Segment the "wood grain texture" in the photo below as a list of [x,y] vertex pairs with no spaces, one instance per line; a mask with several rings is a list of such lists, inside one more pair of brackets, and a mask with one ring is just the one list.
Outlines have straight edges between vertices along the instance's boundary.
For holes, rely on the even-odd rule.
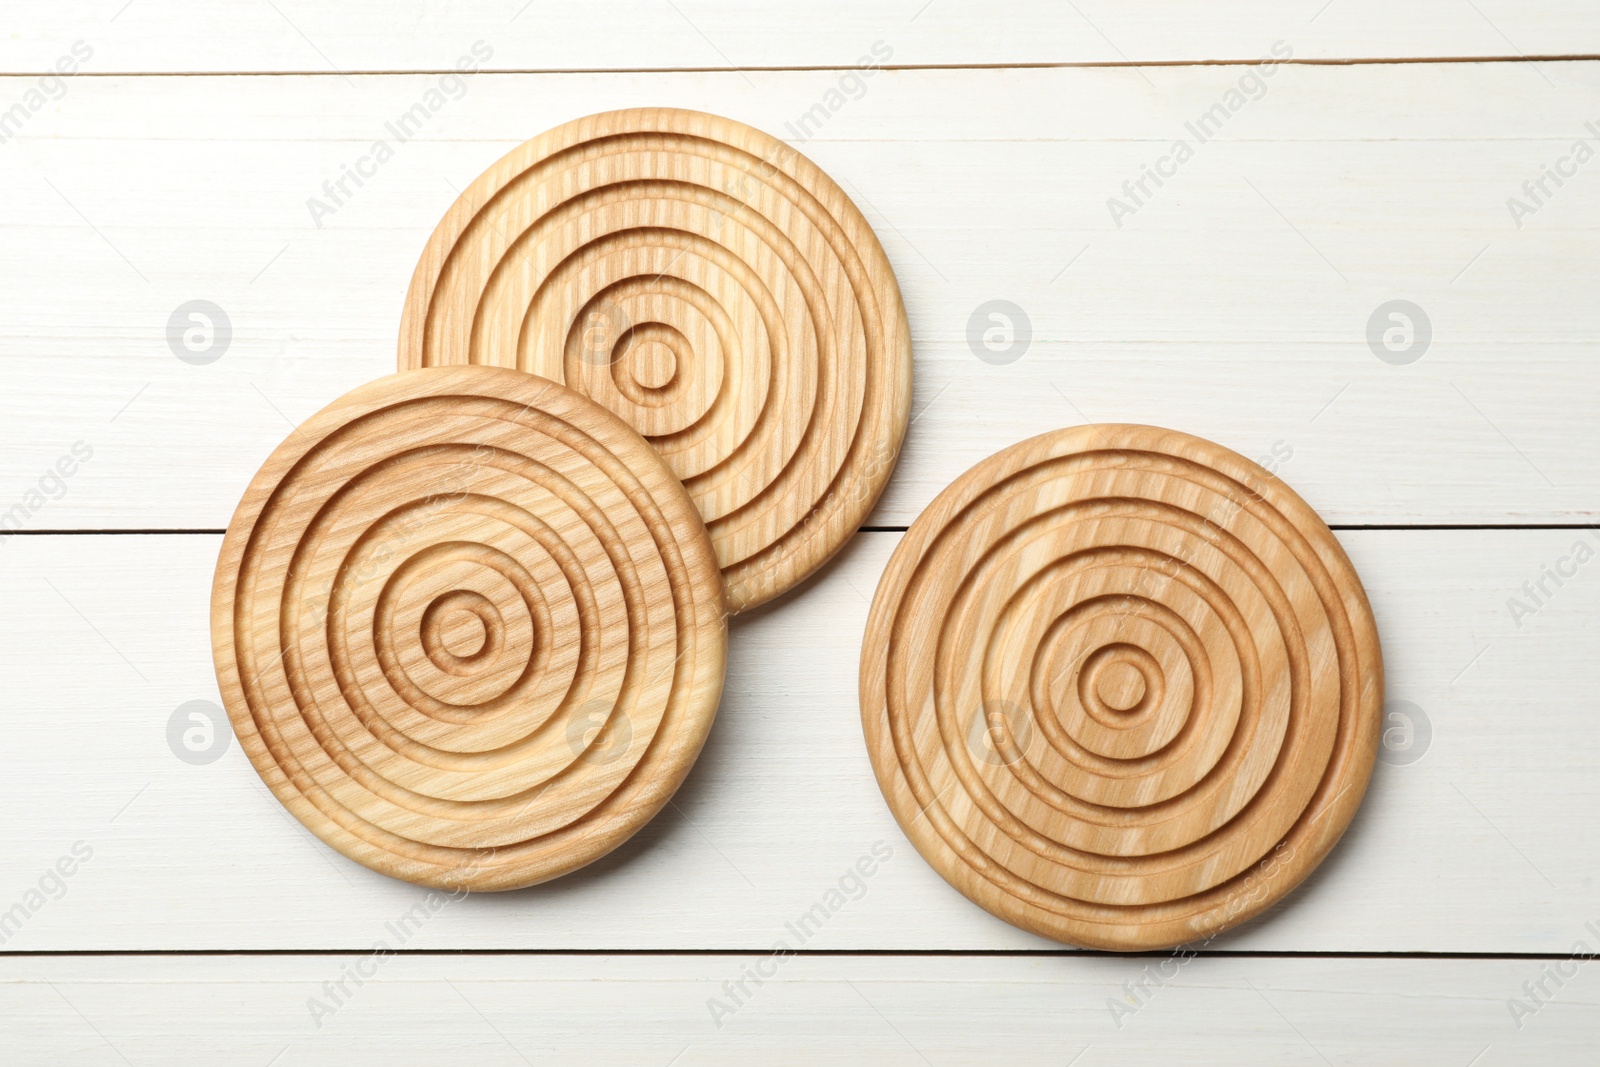
[[726,630],[718,580],[706,533],[679,485],[642,439],[595,404],[548,380],[501,369],[448,367],[393,375],[348,393],[298,428],[268,459],[244,495],[222,546],[212,600],[214,655],[222,694],[240,744],[277,798],[312,832],[352,859],[397,878],[452,890],[509,889],[544,881],[580,867],[616,848],[665,805],[697,757],[715,715],[725,668]]
[[[1166,1061],[1206,1067],[1385,1067],[1488,1067],[1589,1062],[1600,1031],[1591,961],[1564,984],[1520,1030],[1504,1005],[1552,963],[1534,960],[1109,957],[769,957],[765,951],[744,955],[634,956],[406,956],[55,958],[0,959],[0,1016],[13,1062],[41,1067],[98,1067],[123,1064],[210,1067],[219,1062],[298,1067],[336,1062],[347,1067],[384,1067],[433,1061],[504,1067],[556,1062],[684,1067],[827,1064],[914,1067],[1001,1063],[1021,1067],[1142,1067]],[[315,1024],[307,1003],[313,998],[336,1009]],[[713,1015],[711,1004],[741,1002],[731,1015]]]
[[[393,369],[400,298],[430,228],[472,178],[532,132],[602,109],[652,104],[715,110],[781,135],[836,90],[850,101],[800,148],[841,183],[877,229],[904,286],[918,356],[914,428],[872,524],[904,526],[959,472],[1020,438],[1080,421],[1159,422],[1202,434],[1254,457],[1293,452],[1282,474],[1333,523],[1593,523],[1600,469],[1595,410],[1599,206],[1588,167],[1520,226],[1505,201],[1562,157],[1600,111],[1595,63],[1474,63],[1285,67],[1146,205],[1116,228],[1105,207],[1245,73],[1216,67],[850,72],[880,39],[896,64],[1252,60],[1281,38],[1297,60],[1595,52],[1597,6],[1584,0],[1144,2],[825,2],[778,11],[699,1],[461,6],[425,0],[209,5],[196,0],[63,0],[6,11],[0,63],[0,116],[60,90],[39,81],[82,38],[94,57],[0,149],[0,396],[0,508],[30,529],[222,528],[251,474],[288,429],[343,392]],[[438,949],[646,947],[697,952],[677,958],[396,958],[319,1029],[305,1004],[361,958],[0,959],[5,1058],[24,1063],[369,1063],[573,1059],[635,1063],[904,1062],[1319,1064],[1585,1062],[1597,1042],[1592,964],[1520,1027],[1505,1008],[1591,934],[1600,804],[1590,671],[1598,586],[1587,567],[1526,619],[1506,607],[1591,530],[1341,530],[1382,625],[1388,686],[1432,717],[1431,746],[1417,763],[1377,766],[1364,806],[1338,848],[1280,908],[1211,944],[1273,952],[1542,952],[1550,959],[1197,959],[1143,987],[1162,959],[990,959],[994,947],[1049,947],[962,898],[902,843],[864,757],[855,687],[867,599],[899,534],[864,534],[792,604],[740,620],[719,726],[673,804],[617,852],[573,875],[515,894],[475,894],[431,919],[414,943]],[[215,698],[205,607],[220,536],[58,537],[0,537],[6,656],[0,666],[0,862],[8,910],[74,840],[93,842],[95,858],[0,951],[368,948],[426,892],[346,861],[289,818],[233,744],[216,764],[194,767],[168,750],[167,719],[186,701]],[[706,1006],[880,836],[900,852],[815,943],[832,951],[975,949],[976,958],[793,958],[721,1029]],[[234,318],[233,348],[209,368],[176,360],[160,327],[183,300],[214,299]],[[1433,317],[1434,347],[1411,367],[1380,364],[1362,336],[1373,308],[1401,296]],[[964,332],[975,307],[1000,297],[1033,316],[1033,347],[1006,367],[979,362]],[[480,39],[494,51],[480,69],[836,67],[832,69],[483,76],[444,80]],[[307,200],[369,158],[379,137],[398,151],[330,216],[308,217]],[[114,71],[309,70],[313,77],[115,77]],[[444,92],[448,103],[401,146],[385,126]],[[77,440],[94,452],[73,476],[40,484]]]
[[1181,0],[1076,0],[1070,5],[1041,0],[823,0],[771,10],[697,0],[623,0],[598,6],[516,1],[467,7],[438,0],[352,0],[336,5],[293,0],[219,8],[202,0],[142,0],[126,11],[89,0],[61,0],[14,11],[0,45],[0,70],[45,73],[75,38],[93,43],[96,69],[123,72],[301,71],[319,74],[450,69],[476,40],[491,46],[484,70],[626,70],[854,66],[878,40],[893,48],[891,63],[907,65],[1252,61],[1277,38],[1293,42],[1299,55],[1323,59],[1509,56],[1590,53],[1600,50],[1600,19],[1584,0],[1474,0],[1472,8],[1453,0],[1420,0],[1401,6],[1368,0],[1286,5],[1268,0],[1228,0],[1199,7]]
[[[212,764],[195,767],[174,754],[167,727],[176,710],[194,700],[218,701],[206,608],[221,535],[40,535],[0,541],[0,601],[24,607],[0,618],[9,653],[0,667],[0,810],[22,813],[0,840],[0,871],[13,872],[0,914],[76,840],[96,851],[65,897],[34,914],[0,951],[363,949],[426,892],[363,868],[328,848],[285,812],[233,740]],[[1583,530],[1339,530],[1368,592],[1382,633],[1387,697],[1410,703],[1416,744],[1379,761],[1352,827],[1315,873],[1275,909],[1211,942],[1210,947],[1268,952],[1565,953],[1595,915],[1593,856],[1600,854],[1600,746],[1588,673],[1600,584],[1593,560],[1520,626],[1507,614],[1506,597],[1596,535]],[[863,532],[800,597],[730,622],[728,675],[716,724],[691,774],[668,807],[616,852],[572,875],[517,893],[475,894],[432,919],[414,944],[436,949],[764,950],[879,839],[895,847],[863,898],[834,914],[815,945],[834,951],[1003,950],[1057,947],[976,907],[915,855],[883,800],[862,740],[858,669],[870,597],[901,534]],[[1463,855],[1493,869],[1493,878],[1463,874]]]
[[685,486],[706,520],[735,612],[767,602],[812,574],[862,522],[883,490],[905,434],[911,397],[911,348],[905,312],[891,267],[869,225],[835,182],[790,146],[749,126],[702,112],[654,108],[617,111],[575,120],[530,140],[487,170],[457,200],[427,243],[408,292],[400,332],[400,368],[476,364],[516,368],[564,383],[604,405],[650,440]]
[[[1293,449],[1283,473],[1331,524],[1585,522],[1600,516],[1600,436],[1573,432],[1600,403],[1592,340],[1600,331],[1599,198],[1586,196],[1587,167],[1518,230],[1505,199],[1563,154],[1600,110],[1600,64],[1498,64],[1282,66],[1248,105],[1119,230],[1105,203],[1240,79],[1240,72],[1211,68],[884,72],[799,148],[842,185],[880,235],[900,282],[915,340],[915,395],[905,448],[869,525],[905,526],[961,471],[1020,438],[1081,421],[1177,425],[1255,458]],[[13,253],[0,259],[0,418],[12,433],[0,456],[0,517],[79,438],[96,448],[64,496],[27,518],[28,529],[222,528],[257,465],[292,426],[344,392],[394,369],[401,304],[421,248],[461,190],[530,133],[596,110],[650,103],[718,111],[779,134],[838,82],[836,72],[710,74],[495,76],[478,79],[401,146],[384,127],[438,85],[428,76],[369,78],[356,93],[336,78],[83,78],[0,150],[0,242]],[[224,307],[235,327],[226,355],[202,368],[175,359],[163,327],[179,304],[199,297]],[[1433,320],[1433,347],[1408,367],[1382,363],[1367,346],[1372,311],[1396,296],[1416,301]],[[1016,362],[998,366],[976,358],[966,332],[975,308],[994,297],[1016,302],[1032,319],[1033,344]],[[369,154],[382,136],[397,154],[317,226],[306,203]],[[0,85],[0,101],[33,84],[16,78]]]
[[910,527],[879,583],[862,650],[861,702],[868,747],[880,786],[907,837],[945,878],[985,909],[1037,933],[1094,948],[1145,949],[1204,939],[1264,911],[1306,878],[1342,835],[1364,795],[1382,730],[1383,674],[1375,621],[1358,577],[1337,541],[1308,505],[1265,469],[1211,442],[1154,426],[1082,426],[1032,438],[985,460],[955,481]]

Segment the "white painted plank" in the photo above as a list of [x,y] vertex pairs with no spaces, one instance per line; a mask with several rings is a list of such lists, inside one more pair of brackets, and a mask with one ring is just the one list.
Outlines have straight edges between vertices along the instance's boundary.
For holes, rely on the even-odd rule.
[[1544,0],[1540,2],[1428,0],[1402,5],[1366,0],[1314,0],[1288,5],[1261,0],[1234,0],[1201,6],[1176,0],[1047,2],[1043,0],[828,0],[780,8],[698,0],[580,4],[519,0],[463,5],[440,2],[315,4],[309,0],[217,5],[197,0],[64,0],[13,14],[0,41],[0,71],[45,71],[75,39],[94,47],[93,69],[117,72],[317,71],[389,71],[448,68],[476,40],[490,44],[494,70],[780,67],[853,64],[878,39],[892,47],[895,64],[1117,63],[1255,59],[1278,38],[1294,43],[1297,55],[1322,59],[1472,56],[1567,55],[1600,51],[1600,16],[1582,0]]
[[[854,194],[881,234],[905,290],[916,346],[918,421],[874,525],[904,525],[962,469],[1026,435],[1085,420],[1156,422],[1207,435],[1253,456],[1292,452],[1281,473],[1335,524],[1592,520],[1600,511],[1600,440],[1586,430],[1600,397],[1600,304],[1589,298],[1600,281],[1600,200],[1585,190],[1600,177],[1583,169],[1517,228],[1506,200],[1562,157],[1600,113],[1600,63],[1529,64],[1284,67],[1159,190],[1117,228],[1106,203],[1239,81],[1232,68],[882,71],[804,147]],[[391,370],[401,302],[420,247],[460,187],[525,136],[585,112],[648,102],[721,110],[780,134],[837,81],[835,73],[729,74],[481,75],[318,228],[306,204],[439,80],[434,76],[84,79],[0,148],[0,410],[9,443],[0,458],[0,516],[25,499],[29,528],[221,528],[258,463],[292,425],[352,386]],[[232,347],[208,367],[180,362],[165,339],[169,315],[194,298],[216,302],[232,319]],[[1386,364],[1367,345],[1368,317],[1396,297],[1421,304],[1432,324],[1432,347],[1413,365]],[[1032,322],[1032,347],[1008,366],[979,360],[965,336],[978,305],[997,297],[1021,305]],[[95,452],[55,501],[27,493],[77,440]],[[27,82],[0,78],[0,101]]]
[[[287,1067],[334,1062],[350,1066],[439,1062],[503,1065],[555,1062],[650,1064],[1002,1064],[1095,1067],[1171,1062],[1232,1067],[1402,1063],[1419,1067],[1589,1062],[1600,1033],[1596,962],[1522,960],[1179,958],[894,958],[711,956],[683,957],[297,957],[0,959],[0,1009],[10,1063],[56,1067],[128,1063],[210,1066],[221,1061]],[[1514,1019],[1507,1002],[1527,999],[1522,985],[1543,980],[1549,994],[1533,1013]],[[758,966],[772,976],[757,986],[741,976]],[[747,996],[724,993],[723,984],[744,980]],[[1558,966],[1569,973],[1559,986],[1544,974]],[[359,986],[345,976],[359,968],[368,975]]]
[[[185,764],[168,748],[168,719],[188,700],[218,700],[209,654],[207,598],[218,536],[43,536],[0,541],[0,586],[6,654],[0,677],[0,811],[12,813],[0,842],[0,913],[12,907],[79,840],[94,855],[4,943],[4,951],[363,948],[426,894],[363,869],[320,846],[269,797],[235,743],[211,765]],[[1424,756],[1410,765],[1379,764],[1361,814],[1327,862],[1284,906],[1211,947],[1277,951],[1565,952],[1592,920],[1600,841],[1600,735],[1594,728],[1592,621],[1600,607],[1600,563],[1590,561],[1529,616],[1513,620],[1506,602],[1581,536],[1572,530],[1400,531],[1341,533],[1376,607],[1391,697],[1420,707],[1431,729]],[[671,808],[612,856],[577,874],[521,893],[475,896],[446,908],[413,937],[412,948],[764,949],[880,840],[893,850],[859,899],[833,917],[811,947],[833,950],[1053,948],[990,917],[941,881],[902,838],[876,788],[862,743],[856,697],[859,644],[870,597],[898,534],[863,534],[803,593],[734,625],[726,696],[707,749]]]

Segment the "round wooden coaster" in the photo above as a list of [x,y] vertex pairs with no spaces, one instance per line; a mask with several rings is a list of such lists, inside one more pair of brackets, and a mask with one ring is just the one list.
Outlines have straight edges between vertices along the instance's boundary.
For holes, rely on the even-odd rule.
[[550,381],[499,368],[445,368],[392,375],[346,394],[294,431],[253,478],[224,539],[213,590],[212,633],[219,683],[234,729],[257,771],[293,815],[330,846],[374,870],[416,883],[459,890],[501,890],[531,885],[576,869],[617,847],[667,803],[695,760],[715,715],[725,670],[726,630],[718,571],[706,531],[682,487],[641,437],[598,405]]
[[446,215],[427,244],[407,295],[398,347],[400,368],[468,364],[514,367],[565,383],[611,409],[650,440],[687,488],[706,521],[725,577],[730,611],[746,609],[778,596],[821,566],[863,522],[888,479],[908,424],[912,368],[908,324],[892,269],[870,226],[838,186],[805,157],[775,138],[726,118],[675,109],[636,109],[589,116],[553,129],[511,152],[471,184]]
[[1261,912],[1300,883],[1336,842],[1361,802],[1382,727],[1382,664],[1375,624],[1359,579],[1331,532],[1304,501],[1267,471],[1223,447],[1182,433],[1141,426],[1086,426],[1042,435],[1004,450],[963,474],[920,515],[893,554],[873,601],[862,655],[861,702],[868,746],[881,789],[905,833],[942,876],[985,909],[1032,932],[1082,946],[1118,950],[1165,947],[1205,938]]

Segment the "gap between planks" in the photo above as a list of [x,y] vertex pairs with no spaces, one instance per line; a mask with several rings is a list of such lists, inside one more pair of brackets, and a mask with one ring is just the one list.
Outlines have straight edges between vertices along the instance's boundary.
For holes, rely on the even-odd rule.
[[[1481,961],[1554,961],[1571,959],[1570,953],[1289,950],[1187,950],[1182,946],[1169,950],[1147,950],[1123,952],[1082,949],[794,949],[790,955],[824,958],[845,957],[895,958],[949,957],[956,958],[1165,958],[1181,951],[1186,957],[1228,959],[1445,960]],[[417,949],[395,948],[389,954],[399,956],[656,957],[744,956],[764,957],[771,951],[747,948],[672,948],[594,949],[572,948],[521,949],[509,948]],[[372,950],[365,947],[342,948],[274,949],[13,950],[0,951],[0,959],[53,958],[229,957],[310,957],[364,955]]]
[[[883,64],[874,69],[886,71],[960,71],[1042,69],[1107,69],[1161,67],[1224,67],[1257,65],[1261,59],[1238,58],[1198,60],[1143,60],[982,63]],[[650,68],[514,68],[478,70],[477,75],[589,75],[716,74],[842,72],[858,69],[850,64],[827,65],[693,66]],[[436,76],[460,73],[452,68],[417,68],[413,69],[226,71],[81,71],[72,77],[92,79],[125,78],[238,78],[277,77],[342,78],[354,76]],[[1428,57],[1293,58],[1278,60],[1275,65],[1300,66],[1334,66],[1580,62],[1600,60],[1600,52],[1532,55],[1510,54]],[[49,77],[54,71],[0,71],[0,79]]]

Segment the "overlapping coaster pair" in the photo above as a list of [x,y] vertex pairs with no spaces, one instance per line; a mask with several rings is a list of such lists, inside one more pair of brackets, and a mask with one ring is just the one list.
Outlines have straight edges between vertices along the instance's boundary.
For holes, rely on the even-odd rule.
[[733,121],[672,109],[594,115],[552,130],[512,152],[470,185],[428,241],[404,307],[398,374],[353,391],[299,427],[258,472],[228,528],[213,590],[213,636],[220,686],[240,743],[277,797],[314,833],[349,857],[397,878],[448,888],[512,889],[582,867],[620,844],[666,804],[699,753],[717,708],[726,663],[725,615],[772,600],[814,572],[856,529],[883,489],[907,426],[911,385],[910,337],[894,275],[870,227],[844,193],[813,164],[779,141]]
[[[353,391],[299,428],[258,473],[227,532],[213,596],[213,634],[221,688],[243,747],[279,799],[325,842],[380,872],[445,888],[509,889],[556,877],[612,850],[666,804],[698,754],[716,711],[726,662],[726,615],[771,600],[813,573],[858,527],[883,489],[907,426],[912,371],[905,314],[886,257],[860,213],[823,173],[784,144],[736,123],[690,112],[651,110],[596,115],[553,130],[508,155],[468,188],[428,242],[405,305],[398,374]],[[1050,938],[1107,949],[1149,948],[1201,939],[1255,915],[1288,893],[1332,848],[1359,805],[1377,750],[1383,674],[1372,615],[1350,562],[1312,509],[1269,472],[1216,444],[1153,427],[1106,426],[1057,431],[1004,450],[961,476],[909,528],[877,589],[861,656],[861,712],[881,790],[908,837],[940,875],[992,913]]]

